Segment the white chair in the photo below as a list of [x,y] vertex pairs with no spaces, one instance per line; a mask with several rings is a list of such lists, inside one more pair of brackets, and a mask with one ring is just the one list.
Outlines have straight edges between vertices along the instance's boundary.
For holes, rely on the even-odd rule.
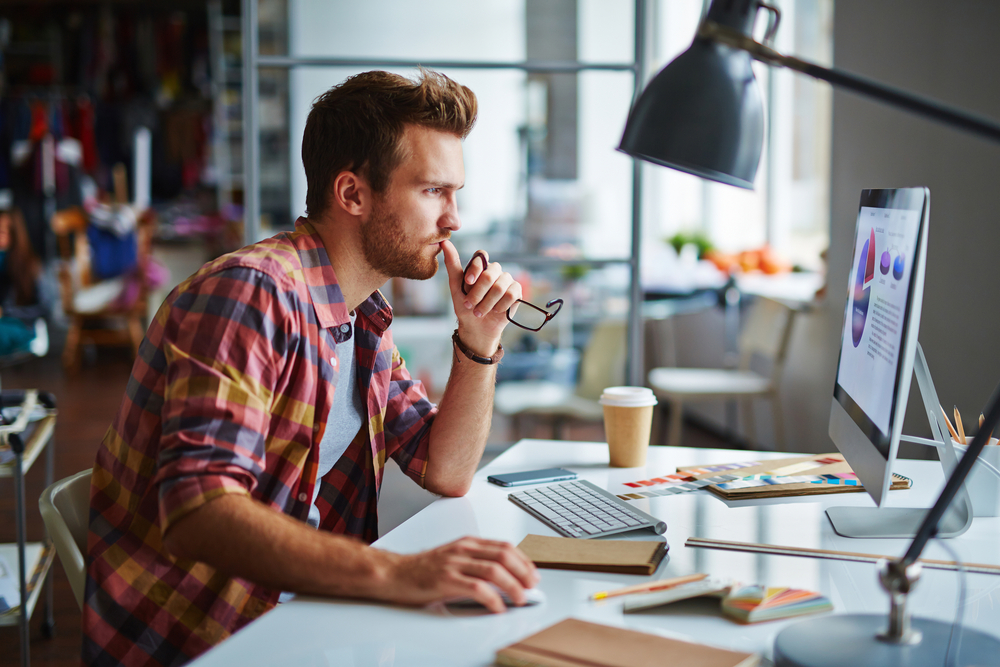
[[89,521],[90,485],[92,470],[88,469],[53,483],[42,494],[39,501],[41,515],[61,561],[78,604],[82,610],[85,578],[85,558]]
[[[747,322],[740,335],[739,344],[740,357],[738,369],[676,368],[655,368],[648,373],[649,386],[670,410],[668,437],[668,445],[681,445],[681,431],[684,402],[725,399],[740,399],[746,420],[747,435],[752,441],[756,437],[752,403],[754,398],[770,399],[773,407],[775,439],[778,449],[784,452],[785,446],[779,392],[780,381],[793,327],[796,311],[782,303],[759,296],[753,304]],[[765,376],[750,369],[751,361],[758,356],[770,361],[771,373]]]
[[494,408],[497,413],[511,417],[514,423],[515,440],[520,437],[520,421],[523,415],[534,415],[551,418],[553,425],[553,438],[563,439],[567,420],[598,421],[603,420],[603,410],[598,400],[605,387],[624,384],[626,322],[622,321],[605,320],[595,325],[580,361],[580,370],[576,386],[547,381],[512,381],[499,384],[495,391]]

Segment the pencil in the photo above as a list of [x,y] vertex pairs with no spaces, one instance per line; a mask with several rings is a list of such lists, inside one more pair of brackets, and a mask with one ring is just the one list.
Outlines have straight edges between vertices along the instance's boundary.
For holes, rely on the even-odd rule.
[[608,591],[604,591],[596,593],[591,596],[591,600],[597,600],[629,594],[650,592],[667,589],[704,579],[709,575],[706,574],[694,574],[625,587]]
[[952,425],[950,420],[945,409],[941,405],[941,410],[945,420],[948,429],[953,439],[957,442],[961,442],[957,433]]
[[955,424],[959,437],[959,442],[965,446],[967,442],[960,413],[957,407],[958,406],[954,406]]
[[979,417],[979,421],[978,424],[980,428],[981,428],[984,422],[984,415],[981,413]]

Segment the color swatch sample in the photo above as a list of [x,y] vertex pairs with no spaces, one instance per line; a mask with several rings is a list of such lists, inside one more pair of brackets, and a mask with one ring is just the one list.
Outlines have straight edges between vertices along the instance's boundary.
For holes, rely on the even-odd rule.
[[[739,469],[760,466],[764,464],[755,461],[707,466],[654,478],[624,483],[637,491],[617,495],[624,500],[636,500],[644,498],[667,496],[694,491],[712,485],[725,490],[761,486],[798,483],[836,484],[849,485],[860,484],[853,473],[806,476],[795,476],[794,473],[802,472],[827,465],[844,462],[842,458],[828,457],[782,466],[757,475],[745,476],[738,473]],[[701,478],[697,476],[721,471],[724,474]]]
[[721,579],[710,578],[666,590],[628,596],[624,602],[622,610],[626,613],[636,613],[697,597],[722,598],[721,609],[723,614],[740,623],[754,623],[829,611],[834,610],[829,598],[812,591],[782,587],[770,587],[759,585],[745,585]]
[[682,472],[674,473],[644,480],[624,483],[624,487],[637,488],[647,487],[665,484],[672,484],[696,481],[698,475],[715,472],[720,472],[761,465],[761,462],[742,462],[738,463],[722,464],[711,466],[706,466],[695,469],[689,469]]
[[833,607],[829,599],[818,593],[806,590],[753,585],[734,589],[722,602],[722,612],[741,623],[751,623],[774,620],[828,611],[832,611]]

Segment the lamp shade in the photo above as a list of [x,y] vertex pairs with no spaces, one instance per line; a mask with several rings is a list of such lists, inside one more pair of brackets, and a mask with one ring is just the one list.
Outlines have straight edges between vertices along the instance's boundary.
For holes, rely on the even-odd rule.
[[752,190],[763,142],[763,104],[758,84],[753,74],[750,54],[697,37],[690,47],[656,75],[642,93],[630,112],[619,149],[634,157],[696,175],[703,178]]

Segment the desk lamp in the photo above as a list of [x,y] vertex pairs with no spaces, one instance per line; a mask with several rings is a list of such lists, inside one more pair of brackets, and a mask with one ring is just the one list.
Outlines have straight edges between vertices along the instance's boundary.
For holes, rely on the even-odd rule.
[[[769,46],[780,21],[780,11],[758,0],[713,0],[691,46],[656,75],[633,105],[618,149],[634,157],[737,187],[752,189],[763,142],[763,104],[750,60],[787,68],[959,128],[1000,142],[1000,124],[840,70],[826,68],[781,54]],[[775,641],[774,659],[777,667],[831,667],[839,665],[886,667],[947,664],[952,625],[929,619],[909,619],[905,599],[920,575],[919,557],[929,539],[936,535],[939,523],[1000,420],[1000,384],[990,397],[983,425],[954,470],[939,498],[929,511],[904,557],[879,563],[879,581],[891,598],[887,629],[878,615],[839,614],[793,624],[780,632]],[[963,628],[958,637],[960,665],[984,665],[994,663],[1000,654],[1000,639],[970,628]],[[762,44],[752,37],[753,23],[760,8],[770,13]]]

